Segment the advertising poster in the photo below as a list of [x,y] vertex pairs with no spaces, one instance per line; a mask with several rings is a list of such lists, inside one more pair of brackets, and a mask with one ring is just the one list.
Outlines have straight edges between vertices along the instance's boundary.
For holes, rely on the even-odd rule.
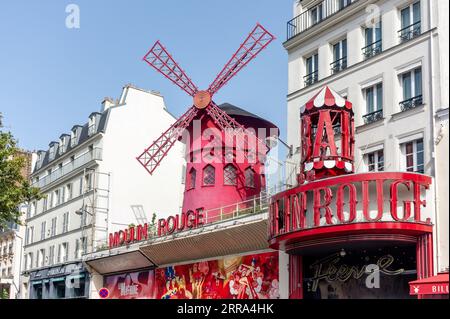
[[158,288],[157,297],[163,299],[279,299],[278,257],[278,252],[271,252],[269,253],[241,256],[234,256],[222,259],[209,261],[205,261],[192,264],[168,267],[155,270],[155,280]]
[[132,272],[123,274],[108,276],[105,277],[105,286],[109,291],[109,298],[114,299],[155,299],[154,272],[153,270],[145,270],[138,272]]

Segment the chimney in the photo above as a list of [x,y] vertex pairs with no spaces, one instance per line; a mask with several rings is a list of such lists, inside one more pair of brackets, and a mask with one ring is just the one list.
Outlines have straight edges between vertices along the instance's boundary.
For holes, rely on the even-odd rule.
[[102,107],[101,112],[105,111],[106,110],[112,106],[116,105],[115,104],[112,98],[108,97],[105,97],[102,102]]

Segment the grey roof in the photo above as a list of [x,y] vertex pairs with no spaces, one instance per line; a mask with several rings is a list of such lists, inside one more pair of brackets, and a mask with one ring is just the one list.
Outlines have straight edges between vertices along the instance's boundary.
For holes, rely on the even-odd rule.
[[[52,162],[57,161],[61,157],[89,139],[96,134],[101,132],[105,132],[108,117],[110,109],[108,109],[103,112],[98,114],[101,114],[100,120],[99,120],[95,134],[88,136],[88,128],[89,130],[88,123],[82,125],[73,125],[72,130],[78,127],[82,127],[79,135],[78,142],[72,147],[72,142],[70,137],[66,145],[66,149],[64,153],[60,154],[60,144],[56,149],[54,158],[50,161],[49,154],[49,150],[45,151],[45,153],[42,162],[37,162],[33,169],[33,173],[37,171],[46,166]],[[67,134],[64,133],[60,136],[67,135]]]
[[252,118],[259,121],[263,122],[263,124],[267,127],[279,128],[276,125],[267,120],[256,115],[236,106],[229,103],[224,103],[217,106],[222,109],[222,110],[232,117],[239,116]]

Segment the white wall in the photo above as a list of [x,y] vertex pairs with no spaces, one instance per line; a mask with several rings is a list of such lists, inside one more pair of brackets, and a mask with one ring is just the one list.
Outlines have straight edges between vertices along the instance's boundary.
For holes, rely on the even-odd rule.
[[128,224],[137,222],[130,205],[142,205],[149,222],[154,212],[159,217],[171,215],[179,212],[182,202],[182,189],[181,178],[183,162],[183,145],[177,142],[152,175],[147,172],[136,159],[147,147],[165,131],[176,120],[166,110],[162,96],[132,87],[125,87],[124,104],[111,108],[105,135],[102,142],[103,158],[99,168],[100,172],[111,172],[109,226],[111,231],[123,229],[123,225],[112,224],[115,223]]

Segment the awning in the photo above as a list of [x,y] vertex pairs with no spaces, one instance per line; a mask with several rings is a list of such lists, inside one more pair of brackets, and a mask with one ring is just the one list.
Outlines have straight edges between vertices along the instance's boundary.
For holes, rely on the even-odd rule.
[[196,260],[243,253],[245,252],[261,250],[269,248],[267,240],[267,213],[263,213],[221,223],[217,224],[206,225],[202,228],[178,234],[175,238],[172,236],[167,236],[163,238],[158,238],[150,243],[141,245],[140,250],[151,260],[157,265],[161,266]]
[[85,259],[85,263],[92,268],[97,272],[102,275],[107,274],[125,272],[139,269],[150,268],[155,266],[145,255],[134,247],[135,250],[131,251],[123,252],[118,249],[114,251],[111,251],[104,255],[101,253],[98,255],[93,254]]
[[410,295],[426,295],[449,294],[449,273],[442,273],[435,276],[430,277],[417,280],[409,282],[410,288]]

